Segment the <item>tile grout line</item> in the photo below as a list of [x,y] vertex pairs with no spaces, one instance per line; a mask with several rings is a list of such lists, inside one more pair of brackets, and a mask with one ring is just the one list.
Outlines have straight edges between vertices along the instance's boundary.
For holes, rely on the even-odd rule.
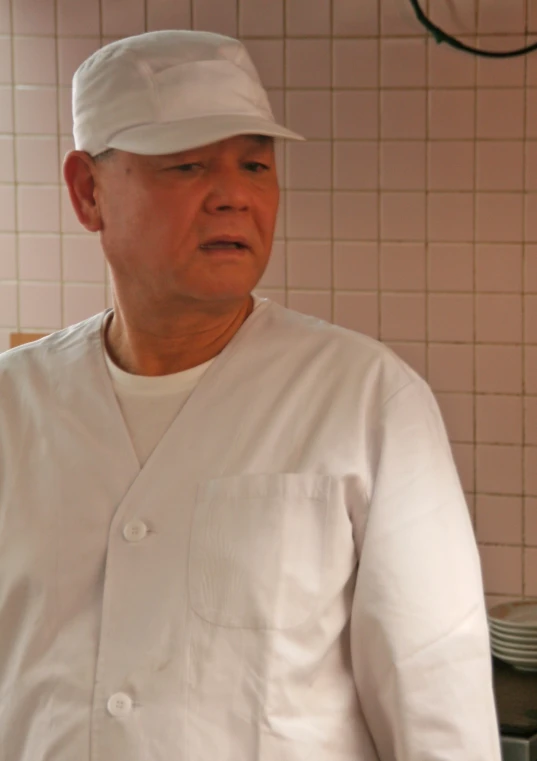
[[60,328],[65,327],[65,289],[64,266],[64,246],[63,223],[62,194],[63,194],[62,171],[61,140],[61,113],[60,92],[59,88],[60,76],[59,56],[60,52],[58,43],[59,35],[59,17],[58,0],[55,0],[53,7],[54,14],[55,42],[56,91],[57,144],[58,158],[58,208],[59,236],[60,298]]
[[[425,83],[426,87],[425,96],[425,130],[424,189],[425,241],[424,239],[425,275],[424,293],[425,345],[424,357],[425,367],[425,377],[429,383],[429,373],[430,355],[429,346],[430,342],[429,311],[429,239],[430,232],[429,215],[429,169],[430,165],[429,146],[430,127],[429,122],[430,94],[430,35],[426,34],[424,37],[425,53]],[[427,11],[430,12],[430,3],[427,1]]]
[[[525,513],[526,491],[526,467],[525,463],[527,447],[526,406],[526,323],[525,319],[526,305],[526,300],[524,284],[524,279],[526,256],[526,244],[527,184],[528,180],[527,163],[528,146],[527,141],[528,91],[528,55],[524,55],[524,90],[523,113],[523,187],[522,222],[522,236],[523,240],[522,249],[521,305],[522,337],[521,357],[522,369],[522,393],[521,397],[522,413],[521,480],[521,566],[522,598],[526,597],[527,586],[525,558],[526,554],[526,520]],[[525,1],[526,31],[528,27],[530,9],[529,0]],[[528,45],[528,36],[526,32],[525,37],[525,44]]]
[[382,265],[382,198],[383,198],[381,177],[382,175],[382,128],[383,122],[382,101],[380,89],[382,60],[381,57],[381,25],[382,21],[381,4],[379,1],[377,7],[377,88],[377,132],[376,136],[377,144],[377,187],[376,191],[377,199],[377,213],[376,217],[377,235],[376,245],[377,285],[377,340],[382,341]]
[[[392,41],[409,40],[419,41],[423,37],[423,32],[417,32],[413,34],[386,34],[382,35],[376,34],[352,34],[348,35],[340,34],[336,36],[338,40],[356,40],[379,39]],[[499,38],[503,40],[510,38],[518,39],[525,33],[511,33],[507,34],[501,32],[497,33],[479,33],[480,39],[495,38]],[[326,40],[330,36],[327,34],[307,34],[303,35],[289,34],[288,39],[295,39]],[[53,33],[36,33],[26,34],[16,34],[17,37],[35,37],[44,38],[57,36]],[[263,35],[253,34],[244,36],[249,39],[254,39],[273,40],[277,38],[273,35]],[[457,39],[473,42],[475,35],[470,34],[461,34]],[[94,35],[88,34],[76,34],[67,36],[84,37],[91,37]],[[5,34],[0,34],[0,38],[10,36]],[[528,34],[537,34],[537,30],[533,32],[528,31]]]
[[[529,139],[525,141],[521,139],[510,139],[500,140],[493,138],[480,138],[479,143],[493,143],[524,144],[525,142],[536,145],[537,139]],[[56,88],[52,85],[31,84],[19,86],[23,89],[37,89],[44,91],[56,89],[60,91],[71,89],[71,85],[60,85]],[[429,137],[431,143],[439,142],[471,144],[475,141],[471,138],[460,139],[456,138],[439,138]],[[355,143],[369,143],[374,142],[374,138],[370,137],[363,138],[359,137],[353,137],[349,138],[339,137],[338,142]],[[481,194],[498,195],[520,195],[520,190],[493,190],[481,191]],[[387,137],[386,142],[392,142],[414,144],[423,144],[423,139],[415,138],[398,138],[394,140]],[[450,195],[472,195],[472,190],[453,190],[447,189],[434,192]],[[44,132],[25,133],[35,137],[50,137],[50,133]],[[495,239],[489,243],[515,243],[520,244],[520,239],[499,241]],[[371,189],[357,188],[344,188],[352,192],[370,192]],[[406,193],[420,192],[412,189],[400,189],[389,192]],[[305,187],[296,189],[314,192],[325,192],[321,189],[313,189]],[[314,141],[325,142],[331,142],[330,138],[315,137]],[[268,93],[283,90],[279,87],[267,87]],[[317,90],[310,89],[310,92],[329,92],[328,88]],[[287,88],[291,92],[301,91],[301,88]],[[458,243],[462,241],[445,241],[439,240],[438,242]],[[8,87],[10,82],[0,84],[0,87]],[[533,195],[537,195],[537,191],[529,191]],[[29,184],[41,184],[39,183],[25,183]],[[345,89],[352,92],[351,88]],[[71,133],[61,133],[65,135]]]
[[[104,262],[104,299],[105,309],[113,305],[113,300],[110,293],[110,281],[109,266],[103,252]],[[98,0],[99,26],[99,48],[103,47],[104,37],[104,29],[103,20],[104,16],[103,9],[103,4],[104,0]]]
[[334,41],[334,5],[333,0],[329,0],[330,49],[330,92],[331,126],[330,161],[330,180],[331,184],[330,193],[331,200],[330,207],[330,320],[334,325],[336,320],[335,265],[335,223],[334,219],[335,209],[335,145],[333,124],[334,106],[334,54],[335,48]]
[[[472,421],[473,439],[472,445],[473,459],[473,481],[474,503],[472,517],[475,538],[478,543],[479,525],[478,511],[477,507],[479,500],[478,480],[477,473],[478,469],[477,403],[478,398],[477,377],[477,298],[476,293],[477,283],[477,171],[478,97],[478,60],[474,56],[473,74],[474,80],[472,89],[474,109],[473,116],[473,170],[472,187],[473,201],[472,205],[473,217],[472,264],[472,318],[473,322],[472,329],[473,387],[473,417]],[[475,32],[473,43],[477,40],[479,25],[479,0],[475,0],[474,25]]]
[[11,92],[12,114],[12,130],[13,152],[12,162],[13,174],[13,193],[14,217],[13,221],[14,233],[15,270],[16,284],[16,328],[17,332],[21,332],[21,320],[20,305],[21,301],[20,290],[21,279],[20,276],[20,260],[19,217],[19,202],[17,176],[16,143],[16,110],[15,87],[15,63],[14,40],[14,0],[9,0],[10,26],[10,48],[11,70]]
[[[288,188],[287,174],[288,170],[288,151],[287,144],[284,142],[282,153],[283,204],[281,202],[283,217],[284,263],[284,305],[289,309],[289,259],[288,254],[289,232],[289,204],[290,194]],[[288,110],[288,106],[287,61],[287,15],[286,0],[282,0],[282,35],[283,47],[282,51],[283,55],[283,112],[284,124],[287,125]]]

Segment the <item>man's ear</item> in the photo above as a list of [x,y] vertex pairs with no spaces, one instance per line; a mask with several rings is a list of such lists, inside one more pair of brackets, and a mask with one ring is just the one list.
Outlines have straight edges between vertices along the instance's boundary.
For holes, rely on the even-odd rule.
[[95,195],[95,162],[89,154],[83,151],[73,150],[66,154],[63,165],[63,174],[69,193],[73,208],[80,223],[90,232],[96,232],[102,229],[102,219]]

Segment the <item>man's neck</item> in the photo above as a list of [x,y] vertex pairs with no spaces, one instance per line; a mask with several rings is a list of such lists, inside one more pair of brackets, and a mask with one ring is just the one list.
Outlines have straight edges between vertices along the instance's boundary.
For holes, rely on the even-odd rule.
[[252,312],[254,304],[253,298],[250,294],[243,306],[239,309],[219,317],[190,333],[173,332],[168,325],[160,329],[154,326],[150,330],[142,329],[128,321],[122,311],[116,307],[107,325],[104,338],[107,352],[116,365],[130,374],[149,376],[159,376],[180,372],[202,364],[215,357],[222,351]]

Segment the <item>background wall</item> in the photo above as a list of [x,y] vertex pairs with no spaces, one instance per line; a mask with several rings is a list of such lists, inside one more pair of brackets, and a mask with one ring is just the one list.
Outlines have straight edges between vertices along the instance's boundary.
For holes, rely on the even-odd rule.
[[[271,263],[257,291],[291,307],[386,341],[430,382],[444,413],[480,545],[489,601],[516,596],[537,596],[537,55],[501,61],[481,59],[437,45],[418,24],[406,0],[0,0],[0,351],[8,348],[8,334],[15,330],[48,332],[79,321],[110,305],[107,274],[97,238],[85,232],[76,221],[61,179],[61,159],[71,147],[70,82],[76,66],[99,46],[120,37],[155,29],[194,27],[242,37],[259,68],[278,118],[310,139],[308,143],[290,145],[278,155],[283,190],[281,213]],[[430,0],[432,20],[472,44],[505,49],[520,47],[537,31],[537,0]]]

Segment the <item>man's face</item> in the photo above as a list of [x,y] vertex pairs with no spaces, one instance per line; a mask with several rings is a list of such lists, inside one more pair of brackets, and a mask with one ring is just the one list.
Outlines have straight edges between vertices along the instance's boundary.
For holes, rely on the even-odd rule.
[[[101,236],[103,248],[111,268],[116,286],[145,301],[179,306],[194,301],[241,300],[253,289],[263,274],[270,257],[279,199],[273,140],[253,136],[238,136],[215,144],[177,154],[160,156],[142,156],[120,151],[97,163],[95,196],[100,209],[102,223]],[[246,247],[241,249],[215,250],[214,242],[220,239],[241,239]]]

